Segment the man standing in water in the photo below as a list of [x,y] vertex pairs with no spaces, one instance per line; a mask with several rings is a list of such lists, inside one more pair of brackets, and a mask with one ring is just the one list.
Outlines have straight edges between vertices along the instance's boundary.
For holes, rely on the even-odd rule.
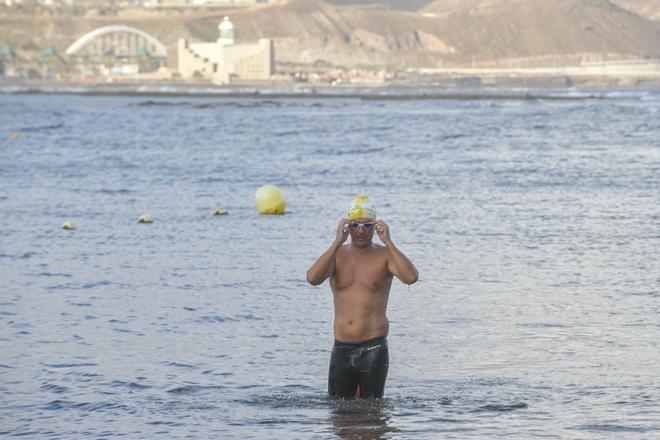
[[[414,265],[392,242],[388,225],[381,220],[377,220],[375,211],[366,196],[360,196],[353,201],[347,217],[339,222],[335,241],[307,271],[307,281],[313,285],[319,285],[329,278],[334,300],[334,331],[335,341],[330,361],[328,389],[330,397],[349,398],[355,397],[378,398],[383,396],[389,361],[387,342],[389,327],[386,311],[393,275],[406,284],[414,284],[418,278],[418,273]],[[372,243],[374,229],[385,246]],[[352,243],[343,245],[350,233]]]

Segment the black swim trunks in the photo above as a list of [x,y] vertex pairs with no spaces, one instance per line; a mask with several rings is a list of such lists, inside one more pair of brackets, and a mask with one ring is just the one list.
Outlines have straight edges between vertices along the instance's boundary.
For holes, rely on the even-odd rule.
[[384,388],[388,372],[389,360],[387,341],[387,337],[380,337],[359,343],[347,343],[335,340],[330,361],[328,387],[329,396],[336,398],[351,398],[355,397],[368,398],[381,398],[384,393]]

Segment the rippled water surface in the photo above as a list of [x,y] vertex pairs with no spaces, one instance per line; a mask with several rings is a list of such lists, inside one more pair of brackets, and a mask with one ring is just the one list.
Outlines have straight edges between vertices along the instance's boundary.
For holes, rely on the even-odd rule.
[[[651,438],[660,436],[660,270],[660,94],[644,92],[589,99],[439,99],[419,100],[120,97],[0,95],[0,434],[33,438],[344,438],[348,439],[527,438]],[[332,303],[328,284],[313,288],[305,283],[305,270],[332,241],[336,223],[361,189],[373,197],[397,244],[416,263],[422,278],[410,288],[395,281],[390,300],[390,371],[385,399],[378,401],[329,401],[326,397],[326,376],[332,340]],[[255,189],[267,182],[281,187],[289,202],[287,216],[259,217],[254,206]],[[154,224],[137,224],[142,213],[153,216]],[[227,208],[229,216],[211,216],[216,207]],[[60,229],[68,220],[78,226],[73,232]]]

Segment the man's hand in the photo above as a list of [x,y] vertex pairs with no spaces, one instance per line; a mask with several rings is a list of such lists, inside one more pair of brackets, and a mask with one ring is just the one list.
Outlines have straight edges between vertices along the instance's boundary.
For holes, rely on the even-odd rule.
[[391,242],[389,226],[383,221],[378,219],[375,223],[376,233],[377,231],[378,236],[383,243],[387,245],[387,244]]
[[342,244],[346,241],[349,234],[349,230],[350,222],[348,219],[344,218],[340,220],[337,230],[337,236],[335,241],[340,244]]

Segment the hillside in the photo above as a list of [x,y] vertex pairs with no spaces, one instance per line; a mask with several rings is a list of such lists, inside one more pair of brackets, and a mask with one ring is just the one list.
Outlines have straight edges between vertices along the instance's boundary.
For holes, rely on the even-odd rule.
[[[458,65],[490,66],[495,64],[528,66],[574,64],[583,59],[615,59],[645,57],[660,58],[660,22],[649,20],[604,0],[435,0],[416,12],[394,10],[388,6],[379,4],[346,6],[330,4],[320,0],[291,0],[245,8],[216,9],[204,12],[143,12],[115,16],[87,15],[73,16],[50,14],[32,15],[0,12],[0,25],[5,39],[18,49],[37,49],[54,45],[61,53],[80,36],[98,27],[113,24],[124,24],[138,28],[155,36],[172,49],[180,37],[210,41],[217,39],[217,25],[224,15],[230,15],[239,41],[253,41],[261,37],[274,38],[277,61],[309,64],[321,60],[337,65],[380,65],[426,67]],[[616,0],[640,5],[646,0]]]
[[327,0],[328,3],[338,5],[358,5],[379,4],[387,6],[393,9],[412,11],[416,11],[432,1],[433,0]]
[[[342,65],[377,64],[422,66],[433,65],[438,55],[451,53],[452,48],[432,35],[433,27],[432,22],[414,13],[392,10],[388,7],[380,5],[352,6],[339,6],[327,4],[320,0],[295,0],[281,6],[274,6],[256,11],[232,14],[239,38],[260,37],[274,38],[276,54],[279,60],[301,63],[311,63],[320,60]],[[190,33],[205,39],[215,38],[214,24],[220,19],[220,15],[187,23]]]
[[658,57],[660,50],[660,27],[657,23],[631,13],[605,0],[481,0],[437,0],[423,8],[420,12],[438,14],[442,21],[443,29],[450,42],[462,35],[456,46],[459,51],[471,54],[480,59],[497,59],[551,56],[568,56],[582,54],[599,54],[604,57]]
[[[344,7],[327,4],[319,0],[294,0],[285,5],[233,16],[238,28],[248,34],[274,37],[279,58],[299,62],[311,62],[322,59],[341,64],[402,64],[418,66],[433,66],[453,64],[483,64],[512,59],[529,64],[576,62],[584,56],[610,58],[660,57],[660,25],[616,6],[605,0],[451,0],[436,0],[417,13],[392,10],[382,5],[348,6]],[[207,30],[217,17],[201,27]]]
[[660,21],[660,0],[610,0],[614,3],[623,8],[649,19],[656,21]]

